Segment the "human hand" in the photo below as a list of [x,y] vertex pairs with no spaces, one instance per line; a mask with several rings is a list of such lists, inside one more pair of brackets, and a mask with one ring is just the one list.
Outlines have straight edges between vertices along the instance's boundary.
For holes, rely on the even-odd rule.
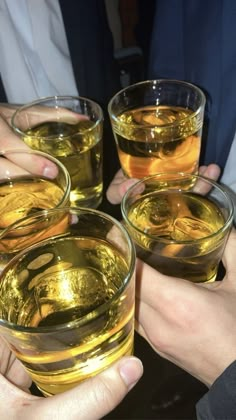
[[[12,129],[11,124],[12,117],[18,108],[17,106],[10,104],[6,104],[0,103],[0,151],[5,151],[7,159],[0,158],[0,177],[4,177],[4,174],[7,172],[9,176],[18,175],[22,175],[26,173],[33,173],[37,175],[45,175],[52,178],[56,176],[55,169],[55,165],[44,158],[34,155],[26,155],[13,153],[9,153],[13,150],[31,150],[18,135],[16,135]],[[42,106],[38,106],[31,109],[31,112],[27,114],[27,122],[29,122],[36,125],[47,120],[55,120],[58,116],[58,112],[60,112],[60,117],[63,122],[67,122],[74,124],[83,119],[88,119],[88,116],[81,115],[65,109],[61,108],[57,110]]]
[[137,275],[136,306],[137,330],[151,345],[160,355],[187,371],[207,385],[210,386],[236,358],[236,336],[235,332],[236,314],[236,285],[235,281],[236,271],[235,259],[236,245],[236,231],[233,229],[227,243],[223,259],[226,272],[224,280],[206,284],[195,284],[183,279],[165,276],[141,261],[137,261]]
[[96,419],[101,418],[115,408],[139,379],[142,374],[142,366],[140,361],[133,357],[126,357],[98,375],[86,381],[74,388],[64,393],[48,398],[39,397],[31,395],[29,391],[31,380],[21,364],[11,352],[0,336],[0,353],[1,357],[0,372],[0,418],[3,420],[17,420],[21,419],[28,420],[35,418],[38,420],[52,419],[63,420],[81,419],[79,420]]
[[10,126],[11,118],[16,109],[15,106],[8,104],[0,104],[0,151],[5,153],[0,153],[0,178],[5,178],[7,173],[7,177],[22,175],[26,173],[32,173],[40,175],[43,175],[47,173],[47,176],[51,174],[52,179],[55,175],[55,165],[44,158],[34,155],[19,153],[11,153],[9,152],[18,150],[25,151],[31,150],[22,140],[22,139],[15,134]]
[[[127,190],[134,184],[139,180],[137,179],[128,179],[123,173],[121,169],[115,175],[106,192],[107,200],[112,204],[119,204]],[[207,166],[199,166],[199,174],[212,179],[217,180],[220,174],[220,169],[218,165],[214,164],[211,164]]]
[[[68,109],[61,107],[56,108],[37,105],[38,106],[31,106],[30,111],[24,113],[24,117],[18,117],[17,120],[23,125],[25,120],[28,123],[25,127],[26,130],[29,125],[36,125],[42,122],[49,121],[56,121],[59,119],[63,122],[72,124],[76,124],[82,120],[88,120],[88,116],[71,111]],[[0,103],[0,116],[6,121],[9,126],[12,126],[12,119],[15,113],[21,106],[7,103]]]
[[1,103],[0,106],[0,150],[8,150],[15,149],[28,150],[29,148],[13,131],[11,127],[11,118],[17,108],[16,106],[9,104],[5,104]]

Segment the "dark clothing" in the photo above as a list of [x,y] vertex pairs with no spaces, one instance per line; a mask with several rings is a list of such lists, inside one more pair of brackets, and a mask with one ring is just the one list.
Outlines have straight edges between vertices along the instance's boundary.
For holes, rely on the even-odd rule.
[[236,129],[236,49],[235,45],[236,35],[236,0],[173,0],[169,1],[163,0],[157,0],[152,39],[149,68],[149,78],[172,78],[189,81],[202,88],[207,97],[205,130],[202,145],[203,154],[201,163],[209,164],[213,162],[217,163],[223,168],[225,164]]
[[207,394],[197,403],[197,418],[200,420],[236,420],[236,361],[230,365],[224,372],[214,383],[211,387]]
[[[119,70],[113,55],[113,38],[108,23],[104,1],[100,0],[59,0],[65,28],[75,79],[80,96],[84,96],[94,100],[102,106],[105,118],[104,123],[104,190],[106,189],[119,167],[118,157],[107,113],[107,105],[109,100],[120,88]],[[6,96],[1,78],[0,79],[0,102],[7,102]],[[65,95],[69,92],[61,92]]]
[[[114,59],[113,52],[113,38],[108,23],[105,5],[103,0],[69,0],[59,0],[60,6],[65,28],[76,84],[80,95],[85,96],[107,106],[107,102],[116,91],[120,89],[119,71],[118,66]],[[6,101],[6,97],[1,78],[0,81],[0,102]],[[68,92],[61,92],[62,96],[68,94]]]
[[108,23],[104,1],[98,0],[69,0],[59,0],[67,37],[73,68],[78,90],[81,96],[86,96],[100,103],[106,105],[113,94],[120,89],[119,72],[117,65],[113,57],[113,41],[111,32]]
[[104,149],[104,191],[105,191],[119,167],[119,162],[116,148],[108,116],[107,109],[108,102],[115,93],[121,88],[120,83],[118,64],[114,61],[112,34],[108,24],[105,4],[103,0],[59,0],[65,28],[70,52],[73,69],[77,86],[80,96],[84,96],[94,100],[102,106],[104,113],[104,133],[103,137]]

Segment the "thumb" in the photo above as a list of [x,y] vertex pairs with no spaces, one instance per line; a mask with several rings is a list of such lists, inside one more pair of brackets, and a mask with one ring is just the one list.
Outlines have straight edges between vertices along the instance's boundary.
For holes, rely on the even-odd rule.
[[[38,405],[37,416],[38,420],[44,420],[48,418],[53,418],[70,420],[79,418],[81,420],[99,419],[103,417],[116,407],[142,376],[143,368],[140,360],[134,357],[125,357],[113,365],[108,369],[82,383],[82,384],[64,393],[36,402]],[[34,405],[34,416],[36,413]]]
[[220,174],[221,171],[219,166],[216,164],[210,164],[207,166],[200,166],[199,169],[199,174],[214,180],[216,180],[219,178]]
[[123,173],[121,169],[116,173],[116,174],[113,179],[108,188],[106,194],[108,201],[112,204],[119,204],[121,201],[124,195],[129,188],[139,180],[133,178],[127,179],[127,178]]

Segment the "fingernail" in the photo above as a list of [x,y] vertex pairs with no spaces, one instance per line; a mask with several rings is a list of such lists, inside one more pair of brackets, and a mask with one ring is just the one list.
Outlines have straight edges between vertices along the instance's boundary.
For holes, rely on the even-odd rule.
[[43,172],[44,177],[47,178],[53,179],[57,176],[58,172],[57,166],[52,163],[52,165],[48,165],[44,167]]
[[121,361],[119,367],[119,371],[122,378],[129,390],[133,388],[133,387],[141,377],[143,373],[143,366],[140,360],[134,357],[130,357],[132,358],[127,358]]

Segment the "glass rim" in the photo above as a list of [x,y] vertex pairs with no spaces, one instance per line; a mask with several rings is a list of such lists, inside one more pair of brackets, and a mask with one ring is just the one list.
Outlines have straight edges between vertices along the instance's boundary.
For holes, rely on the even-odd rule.
[[[188,245],[192,243],[193,241],[191,240],[178,241],[173,239],[167,239],[154,235],[144,232],[135,225],[131,223],[127,215],[126,203],[129,198],[129,196],[139,185],[143,184],[147,181],[156,179],[157,177],[169,175],[177,175],[182,177],[199,179],[204,181],[211,185],[219,191],[228,203],[229,210],[229,214],[223,226],[216,231],[208,235],[201,238],[195,239],[193,243],[200,243],[204,241],[222,233],[227,230],[233,221],[234,215],[234,206],[233,201],[231,197],[224,187],[219,184],[215,181],[205,176],[196,174],[196,175],[183,172],[164,172],[148,176],[143,178],[132,185],[128,189],[124,195],[121,202],[121,212],[126,224],[139,233],[150,239],[158,241],[165,244],[179,244]],[[178,191],[182,191],[181,187],[175,189]],[[192,190],[182,190],[187,192]],[[171,190],[174,191],[175,187]]]
[[[113,217],[99,210],[80,207],[67,207],[55,208],[37,212],[35,215],[25,217],[13,224],[18,225],[28,219],[34,219],[49,214],[57,213],[86,214],[95,214],[101,218],[106,219],[121,230],[123,234],[129,249],[131,258],[130,259],[129,268],[121,287],[116,292],[113,297],[87,314],[73,321],[52,326],[46,327],[29,327],[16,324],[0,318],[0,327],[6,328],[12,330],[32,334],[36,334],[55,333],[59,331],[63,332],[76,327],[82,326],[98,317],[108,309],[112,302],[120,296],[127,286],[135,273],[136,261],[136,253],[134,244],[125,226]],[[7,272],[14,267],[16,263],[28,253],[37,248],[39,248],[48,242],[52,240],[52,241],[57,239],[56,235],[54,238],[48,238],[38,242],[26,248],[19,252],[9,261],[0,274],[0,282]]]
[[[204,92],[197,86],[189,82],[179,80],[175,79],[165,79],[161,78],[159,79],[150,79],[143,81],[135,83],[119,90],[110,100],[108,104],[108,112],[111,120],[117,123],[121,123],[117,116],[114,113],[112,109],[113,104],[118,97],[119,96],[127,92],[132,91],[136,87],[141,87],[145,85],[150,85],[154,84],[157,85],[163,83],[168,83],[178,85],[182,85],[188,87],[192,89],[198,93],[201,99],[201,103],[198,107],[196,111],[193,112],[189,115],[173,123],[174,122],[159,125],[157,124],[149,124],[148,126],[144,124],[140,125],[130,123],[122,122],[122,125],[127,127],[143,129],[144,130],[148,130],[156,128],[170,129],[175,127],[195,117],[199,114],[204,107],[206,102],[206,98]],[[134,106],[128,110],[135,109]]]
[[[59,208],[63,206],[65,202],[69,201],[71,186],[71,179],[68,171],[66,167],[55,157],[47,153],[40,150],[34,149],[29,149],[25,148],[27,149],[0,149],[0,156],[2,155],[3,156],[9,154],[24,154],[39,155],[52,162],[61,169],[65,177],[66,185],[66,187],[62,197],[58,204],[54,208]],[[48,178],[42,175],[45,179],[53,181],[56,177],[54,178]],[[7,183],[7,181],[11,180],[14,176],[9,176],[9,177],[5,179]],[[4,232],[6,228],[5,227]]]
[[[32,108],[34,106],[40,105],[45,106],[44,104],[47,102],[70,100],[82,101],[90,104],[97,107],[99,115],[98,119],[94,123],[92,126],[83,131],[83,134],[91,131],[104,121],[104,116],[102,108],[99,104],[91,99],[82,96],[64,95],[55,95],[53,96],[45,96],[35,100],[19,106],[13,114],[11,118],[11,126],[15,132],[21,136],[25,136],[25,132],[23,131],[16,125],[15,120],[21,112],[23,112],[28,109]],[[55,139],[55,137],[51,138],[48,135],[40,138],[47,139]],[[38,135],[31,134],[30,136],[33,138],[38,138]],[[64,140],[67,136],[63,137]],[[81,115],[86,115],[85,113]],[[50,108],[54,108],[53,106]]]

